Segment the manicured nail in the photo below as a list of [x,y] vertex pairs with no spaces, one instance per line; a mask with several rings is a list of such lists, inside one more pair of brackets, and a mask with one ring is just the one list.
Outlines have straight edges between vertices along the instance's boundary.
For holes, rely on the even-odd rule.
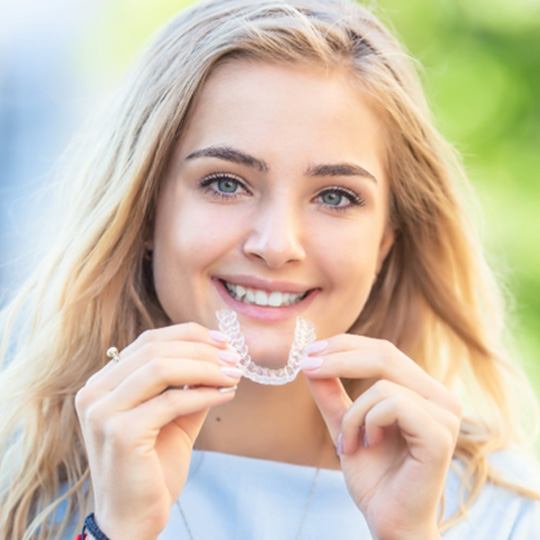
[[319,358],[305,357],[298,364],[301,370],[313,370],[319,368],[320,368],[323,363],[323,359]]
[[228,342],[228,337],[223,333],[219,331],[213,330],[212,329],[209,333],[211,339],[219,343],[223,343]]
[[236,386],[225,387],[221,387],[217,390],[221,393],[231,393],[236,391],[238,387],[235,385]]
[[368,448],[369,446],[369,444],[366,432],[364,430],[362,438],[362,443],[364,448]]
[[336,445],[336,451],[338,456],[342,456],[344,452],[343,447],[343,434],[341,433],[338,434]]
[[243,373],[241,369],[231,367],[224,367],[220,368],[220,371],[227,376],[234,378],[239,378],[243,376]]
[[241,358],[241,357],[238,353],[227,350],[219,350],[217,354],[218,354],[219,358],[229,365],[236,365],[240,362]]
[[322,351],[327,348],[328,344],[328,341],[324,340],[322,341],[316,341],[312,343],[307,345],[304,349],[304,353],[309,354],[315,354]]

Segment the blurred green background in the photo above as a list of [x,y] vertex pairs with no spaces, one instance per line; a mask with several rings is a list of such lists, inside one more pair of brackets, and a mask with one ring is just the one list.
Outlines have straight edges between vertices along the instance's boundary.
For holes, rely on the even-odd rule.
[[479,199],[483,215],[483,234],[488,258],[508,291],[511,311],[510,330],[513,334],[517,350],[540,396],[540,364],[537,360],[540,348],[540,198],[540,2],[533,0],[409,0],[405,2],[386,0],[378,4],[384,13],[384,19],[392,24],[413,55],[421,60],[425,86],[440,129],[461,153]]
[[[422,76],[439,128],[461,153],[478,196],[484,217],[483,232],[488,257],[512,298],[510,328],[522,360],[540,395],[540,364],[537,360],[540,350],[540,251],[537,237],[540,230],[540,50],[540,1],[534,0],[382,0],[368,3],[394,31],[422,66]],[[155,30],[189,1],[167,0],[116,0],[107,4],[81,41],[82,69],[93,71],[103,86],[114,86],[144,43]]]

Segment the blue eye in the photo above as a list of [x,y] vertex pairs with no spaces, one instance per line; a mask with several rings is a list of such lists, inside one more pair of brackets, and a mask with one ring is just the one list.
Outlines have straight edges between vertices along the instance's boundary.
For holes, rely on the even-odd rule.
[[[336,186],[325,190],[318,196],[324,198],[328,194],[333,195],[325,200],[329,203],[327,206],[333,210],[339,211],[343,211],[356,206],[365,206],[365,201],[360,196],[353,192]],[[346,198],[349,203],[345,206],[333,204],[337,201],[338,203]]]
[[[199,185],[204,192],[222,199],[234,200],[242,195],[236,190],[240,186],[246,193],[247,190],[240,179],[230,174],[217,173],[204,178]],[[352,208],[365,206],[365,202],[359,195],[352,191],[336,186],[334,186],[321,192],[318,197],[325,199],[323,206],[337,212],[342,212]],[[343,200],[349,201],[345,206],[339,204]],[[217,190],[213,187],[214,183]]]
[[[242,185],[241,181],[233,176],[221,174],[214,174],[203,179],[200,183],[200,187],[206,192],[224,199],[234,199],[239,196],[235,189],[237,187]],[[211,187],[212,184],[216,184],[218,190]]]

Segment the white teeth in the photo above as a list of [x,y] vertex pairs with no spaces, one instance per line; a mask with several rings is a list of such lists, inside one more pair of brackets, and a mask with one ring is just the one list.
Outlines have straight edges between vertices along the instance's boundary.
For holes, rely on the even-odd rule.
[[237,285],[236,288],[236,292],[237,294],[240,298],[244,296],[246,293],[247,292],[245,288],[239,285]]
[[269,295],[268,300],[268,304],[273,307],[275,307],[279,306],[285,302],[285,295],[279,292],[275,291]]
[[266,292],[262,291],[256,291],[255,296],[255,303],[258,305],[263,306],[267,306],[268,304],[268,296]]
[[296,303],[305,297],[306,293],[293,294],[291,293],[283,293],[278,291],[274,291],[269,294],[264,291],[246,288],[225,281],[226,287],[233,297],[244,302],[250,304],[255,304],[261,306],[267,306],[278,307],[284,305],[290,305]]

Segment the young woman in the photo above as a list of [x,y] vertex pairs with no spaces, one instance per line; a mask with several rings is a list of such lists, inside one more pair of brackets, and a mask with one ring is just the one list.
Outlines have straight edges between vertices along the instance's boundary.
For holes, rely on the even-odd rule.
[[[464,210],[462,192],[467,180],[455,154],[434,127],[413,67],[402,47],[369,11],[352,2],[336,0],[212,0],[182,12],[161,31],[126,84],[95,140],[82,146],[84,157],[66,177],[65,223],[46,260],[3,313],[3,370],[0,381],[1,417],[0,538],[22,540],[72,538],[83,526],[86,538],[137,539],[296,539],[531,539],[540,528],[538,494],[530,480],[530,465],[517,449],[524,444],[520,399],[528,397],[526,427],[530,428],[537,405],[524,374],[502,348],[503,310],[499,293]],[[218,327],[217,310],[234,310],[252,360],[263,369],[280,369],[286,364],[298,315],[312,323],[318,339],[303,349],[298,377],[284,385],[260,384],[243,375],[238,347]]]

